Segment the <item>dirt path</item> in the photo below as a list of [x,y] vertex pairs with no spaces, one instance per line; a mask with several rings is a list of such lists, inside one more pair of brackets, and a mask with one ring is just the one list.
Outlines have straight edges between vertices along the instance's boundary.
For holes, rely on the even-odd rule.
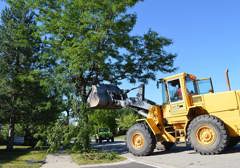
[[72,160],[70,155],[62,154],[49,154],[46,159],[46,163],[44,165],[43,164],[41,168],[79,168],[79,165],[78,165],[72,161]]

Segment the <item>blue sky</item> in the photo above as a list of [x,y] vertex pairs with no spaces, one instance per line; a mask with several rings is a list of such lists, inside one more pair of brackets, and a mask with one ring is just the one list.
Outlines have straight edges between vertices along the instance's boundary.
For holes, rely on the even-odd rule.
[[[201,0],[196,1],[190,0],[164,0],[148,0],[138,4],[133,10],[137,13],[138,19],[133,33],[140,34],[145,33],[150,28],[156,31],[161,35],[171,39],[175,43],[167,50],[178,54],[175,64],[179,69],[175,72],[186,72],[194,74],[200,78],[207,77],[212,77],[215,91],[226,91],[226,85],[224,72],[228,66],[232,86],[232,89],[240,89],[240,19],[240,1],[236,0]],[[150,82],[146,89],[146,97],[154,100],[158,103],[161,103],[160,91],[156,89],[155,82]],[[158,74],[159,78],[169,75],[167,74]]]
[[[136,5],[131,11],[136,12],[138,17],[136,25],[132,33],[140,35],[148,31],[149,27],[163,36],[172,39],[174,43],[167,50],[177,54],[178,56],[175,62],[175,66],[180,68],[175,72],[186,72],[194,74],[200,78],[205,77],[212,77],[215,91],[222,91],[226,90],[226,85],[224,73],[228,66],[230,71],[229,73],[232,85],[232,89],[240,89],[240,20],[240,1],[236,0],[199,0],[195,1],[191,0],[147,0]],[[150,82],[146,88],[146,97],[160,104],[161,102],[161,92],[156,87],[156,82]],[[124,88],[134,87],[125,82],[122,86]],[[158,78],[161,78],[170,74],[158,74]],[[4,3],[0,2],[0,9],[2,9]]]

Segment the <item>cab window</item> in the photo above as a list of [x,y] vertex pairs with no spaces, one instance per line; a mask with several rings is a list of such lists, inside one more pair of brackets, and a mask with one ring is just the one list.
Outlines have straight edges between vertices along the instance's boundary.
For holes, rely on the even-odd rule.
[[199,94],[198,93],[197,85],[196,84],[195,80],[190,79],[192,78],[186,77],[186,85],[188,94],[195,95]]
[[200,94],[205,94],[209,93],[214,92],[212,85],[211,78],[207,79],[199,80],[197,81],[198,85],[198,89]]
[[162,103],[165,104],[169,102],[168,99],[167,88],[165,83],[163,82],[161,83],[162,91]]
[[179,79],[175,79],[177,80],[169,81],[168,83],[168,87],[169,95],[171,102],[175,102],[180,101],[183,99],[182,94],[182,90],[181,88]]

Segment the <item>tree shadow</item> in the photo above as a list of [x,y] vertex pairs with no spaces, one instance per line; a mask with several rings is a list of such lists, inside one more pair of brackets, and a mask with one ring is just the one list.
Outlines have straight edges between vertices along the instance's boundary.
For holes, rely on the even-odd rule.
[[109,142],[105,142],[105,141],[102,143],[93,143],[92,146],[94,149],[100,150],[107,151],[115,152],[119,154],[123,154],[128,153],[128,151],[125,141],[121,141]]
[[13,151],[7,151],[6,149],[2,148],[0,150],[0,164],[8,163],[12,161],[14,161],[19,157],[23,155],[25,155],[33,150],[32,149],[31,147],[27,147],[25,148],[14,148]]

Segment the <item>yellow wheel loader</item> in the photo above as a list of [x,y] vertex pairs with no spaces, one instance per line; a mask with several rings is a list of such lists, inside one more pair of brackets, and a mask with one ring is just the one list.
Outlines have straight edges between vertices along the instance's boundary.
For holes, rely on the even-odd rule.
[[165,149],[170,149],[176,142],[189,142],[194,149],[196,151],[204,155],[209,155],[221,153],[226,149],[234,146],[239,142],[240,132],[240,91],[228,91],[215,93],[212,84],[211,78],[199,79],[194,75],[185,73],[181,73],[176,75],[160,79],[158,83],[162,89],[162,105],[158,105],[144,97],[144,85],[139,86],[139,92],[137,96],[128,98],[127,93],[132,90],[124,90],[120,89],[116,86],[110,85],[105,85],[93,86],[88,98],[90,108],[102,108],[106,109],[123,108],[130,108],[134,110],[144,117],[129,129],[127,133],[127,146],[130,152],[138,156],[143,156],[150,155],[155,148],[157,143],[162,143],[165,147]]

